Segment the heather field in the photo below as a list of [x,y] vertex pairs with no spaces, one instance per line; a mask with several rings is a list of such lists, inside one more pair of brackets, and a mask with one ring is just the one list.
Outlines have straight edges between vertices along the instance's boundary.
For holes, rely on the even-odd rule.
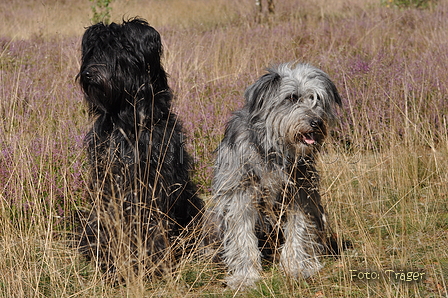
[[[277,3],[275,14],[256,19],[254,1],[218,0],[114,0],[111,12],[112,22],[138,15],[146,19],[161,33],[165,49],[164,62],[175,94],[174,109],[183,122],[189,151],[195,158],[194,178],[204,199],[209,198],[214,150],[222,136],[225,124],[231,112],[242,105],[244,90],[272,64],[289,61],[308,62],[324,70],[332,77],[343,99],[343,105],[338,111],[340,120],[322,151],[318,164],[322,179],[321,190],[331,223],[339,237],[351,241],[353,247],[345,251],[339,259],[324,258],[325,266],[318,275],[308,280],[285,278],[275,266],[265,268],[262,281],[252,290],[234,292],[223,285],[224,271],[206,259],[186,256],[173,276],[152,280],[136,276],[129,277],[126,285],[105,283],[101,272],[79,254],[72,240],[77,211],[86,205],[86,165],[83,138],[90,125],[76,77],[80,59],[80,40],[85,26],[91,24],[91,1],[21,0],[0,2],[0,297],[360,297],[448,297],[448,2],[370,0],[301,1],[287,0]],[[417,8],[409,2],[425,3]]]

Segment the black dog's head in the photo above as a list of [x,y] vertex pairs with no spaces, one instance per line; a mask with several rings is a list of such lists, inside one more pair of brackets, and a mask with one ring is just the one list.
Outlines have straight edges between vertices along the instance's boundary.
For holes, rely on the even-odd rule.
[[[82,42],[82,63],[78,78],[92,114],[105,114],[116,115],[130,107],[139,109],[140,107],[154,111],[154,99],[156,94],[170,93],[165,72],[160,61],[163,50],[159,33],[144,20],[136,18],[119,24],[113,23],[109,25],[101,23],[90,26],[83,35]],[[169,108],[170,96],[160,96],[157,100],[166,102],[155,104],[160,109],[165,110]]]

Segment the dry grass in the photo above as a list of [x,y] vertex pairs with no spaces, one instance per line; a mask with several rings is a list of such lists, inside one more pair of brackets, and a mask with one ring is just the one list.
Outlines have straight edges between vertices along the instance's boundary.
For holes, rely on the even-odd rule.
[[[252,2],[232,0],[228,1],[215,0],[116,0],[112,2],[111,20],[117,22],[124,18],[139,16],[146,19],[157,28],[169,27],[176,30],[194,27],[199,28],[227,25],[237,22],[246,22],[248,18],[252,18],[255,8]],[[0,35],[20,39],[26,39],[38,36],[65,36],[82,35],[85,27],[91,24],[91,2],[87,0],[82,1],[34,0],[11,0],[0,3],[0,9],[2,16],[0,31]],[[312,4],[302,3],[293,4],[292,8],[299,14],[303,7],[313,5],[313,14],[321,16],[332,14],[347,15],[347,7],[350,14],[354,7],[362,9],[376,1],[372,0],[336,0],[330,5],[324,0],[315,0]],[[277,9],[291,10],[291,3],[277,3]]]
[[[446,297],[448,290],[448,191],[447,74],[448,7],[444,0],[425,10],[393,8],[379,5],[379,1],[344,0],[307,2],[285,1],[278,3],[276,15],[259,24],[255,22],[253,2],[213,0],[154,0],[148,1],[116,0],[112,9],[112,20],[138,15],[147,19],[161,32],[165,47],[165,63],[176,96],[175,109],[182,119],[189,138],[189,150],[198,163],[194,179],[202,186],[203,195],[207,198],[211,176],[212,152],[222,136],[224,125],[231,111],[241,105],[244,89],[258,77],[268,64],[289,61],[307,61],[327,71],[335,81],[344,100],[340,123],[326,146],[319,163],[322,179],[323,197],[336,233],[354,244],[337,260],[328,258],[324,269],[312,280],[287,280],[276,267],[265,269],[263,280],[255,290],[237,294],[222,286],[223,271],[206,260],[186,256],[172,277],[149,281],[139,277],[131,278],[127,286],[113,286],[105,284],[100,271],[81,257],[70,240],[76,208],[85,205],[85,171],[82,139],[89,124],[79,88],[74,80],[78,69],[80,39],[85,27],[90,24],[90,1],[40,1],[10,1],[0,5],[0,191],[0,297],[377,297]],[[351,270],[383,272],[390,269],[425,273],[425,280],[416,282],[397,282],[384,278],[367,282],[353,279]]]

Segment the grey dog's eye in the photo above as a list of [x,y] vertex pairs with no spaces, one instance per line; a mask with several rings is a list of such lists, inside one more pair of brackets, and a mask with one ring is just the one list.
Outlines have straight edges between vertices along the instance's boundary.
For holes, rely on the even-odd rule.
[[299,96],[296,94],[291,94],[291,95],[287,97],[287,99],[294,103],[299,101]]

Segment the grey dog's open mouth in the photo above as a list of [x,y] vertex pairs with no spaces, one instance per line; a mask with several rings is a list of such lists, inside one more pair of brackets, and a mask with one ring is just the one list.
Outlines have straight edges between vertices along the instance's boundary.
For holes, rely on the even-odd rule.
[[312,145],[316,143],[317,142],[316,138],[316,134],[313,132],[309,132],[311,133],[301,133],[297,135],[296,139],[301,142],[307,145]]

